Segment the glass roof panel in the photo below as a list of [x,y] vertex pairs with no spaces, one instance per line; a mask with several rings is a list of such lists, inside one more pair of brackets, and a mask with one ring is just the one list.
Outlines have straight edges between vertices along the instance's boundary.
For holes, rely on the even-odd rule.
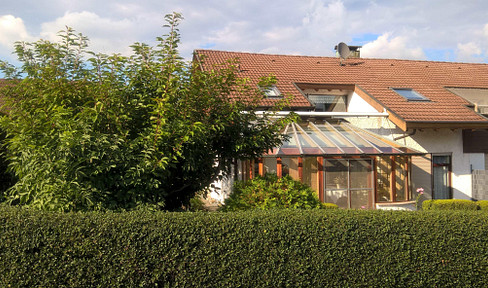
[[380,151],[370,143],[364,139],[364,137],[349,127],[349,125],[345,125],[341,123],[342,124],[336,125],[333,127],[337,129],[338,133],[339,132],[356,146],[361,149],[364,153],[369,154],[373,154],[380,153]]
[[327,154],[336,154],[338,155],[343,154],[343,151],[333,142],[329,139],[316,127],[310,122],[306,122],[304,123],[300,123],[298,129],[304,131],[311,140],[319,146],[320,146],[323,151]]
[[333,142],[328,139],[317,129],[312,126],[310,122],[305,122],[307,123],[302,123],[299,125],[307,134],[313,141],[322,147],[336,147],[336,146]]
[[344,153],[342,154],[363,154],[361,150],[360,150],[355,146],[343,135],[338,131],[331,125],[327,123],[323,124],[316,124],[315,126],[320,129],[320,131],[326,135],[326,137],[333,141]]
[[380,136],[368,131],[365,131],[359,128],[355,127],[351,125],[347,125],[352,129],[361,134],[362,137],[373,145],[383,153],[388,154],[402,154],[403,152],[397,148],[401,147],[400,146],[392,141],[390,142],[389,140],[385,139]]
[[317,143],[316,144],[310,136],[305,132],[298,127],[295,127],[297,131],[297,133],[298,139],[302,149],[303,153],[308,155],[315,154],[319,155],[324,154],[324,152]]
[[327,122],[319,124],[315,124],[311,122],[304,122],[299,124],[295,123],[289,124],[286,128],[283,133],[288,136],[288,140],[283,142],[282,147],[271,149],[264,157],[278,157],[291,156],[312,155],[316,156],[337,155],[380,155],[385,154],[396,155],[409,154],[422,155],[423,153],[403,146],[381,136],[346,123],[338,124],[331,124]]
[[283,144],[279,149],[277,153],[278,156],[289,155],[300,155],[300,148],[299,148],[295,133],[291,124],[287,126],[284,133],[288,138],[288,140],[283,142]]

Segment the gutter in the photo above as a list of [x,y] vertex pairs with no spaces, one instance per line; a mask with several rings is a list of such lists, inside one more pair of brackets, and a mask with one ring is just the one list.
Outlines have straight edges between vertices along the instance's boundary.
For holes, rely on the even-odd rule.
[[256,111],[255,113],[258,115],[262,115],[269,114],[279,116],[284,116],[288,115],[292,113],[296,114],[300,116],[306,116],[329,117],[338,117],[342,118],[351,117],[387,117],[390,115],[386,112],[373,112],[369,113],[365,112],[327,112],[305,111],[280,111],[276,112],[264,111]]
[[413,136],[415,133],[416,135],[417,129],[413,129],[413,131],[409,133],[405,134],[404,135],[393,138],[394,142],[395,141],[408,137]]

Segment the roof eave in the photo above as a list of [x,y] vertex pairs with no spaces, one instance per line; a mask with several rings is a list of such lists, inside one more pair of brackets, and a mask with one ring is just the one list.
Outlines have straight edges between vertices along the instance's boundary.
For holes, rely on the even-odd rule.
[[411,129],[488,129],[488,121],[429,121],[431,122],[423,121],[406,121],[406,130]]

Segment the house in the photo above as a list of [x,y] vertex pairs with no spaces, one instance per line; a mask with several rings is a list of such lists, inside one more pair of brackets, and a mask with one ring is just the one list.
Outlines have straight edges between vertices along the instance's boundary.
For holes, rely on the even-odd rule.
[[[316,190],[321,201],[335,203],[344,208],[374,208],[411,206],[416,196],[416,188],[423,188],[427,198],[442,199],[488,199],[488,117],[488,64],[383,59],[349,58],[345,60],[333,57],[277,55],[206,50],[195,50],[194,60],[200,62],[202,69],[209,69],[230,59],[236,59],[239,63],[239,76],[247,78],[256,86],[260,77],[272,74],[278,79],[276,85],[267,88],[261,103],[263,112],[285,96],[290,98],[290,109],[302,116],[302,122],[288,125],[284,133],[290,136],[289,140],[260,159],[239,163],[235,174],[240,179],[247,179],[268,172],[291,176],[307,183]],[[222,182],[224,194],[228,192],[229,186]]]

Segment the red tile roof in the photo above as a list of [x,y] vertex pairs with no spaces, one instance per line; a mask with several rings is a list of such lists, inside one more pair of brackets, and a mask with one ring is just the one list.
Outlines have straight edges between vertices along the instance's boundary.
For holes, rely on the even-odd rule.
[[[240,63],[240,75],[256,83],[260,77],[274,74],[278,81],[276,85],[283,94],[290,94],[294,96],[291,106],[297,109],[311,108],[310,104],[293,83],[340,84],[350,85],[366,93],[357,93],[369,102],[375,102],[377,109],[382,106],[389,112],[393,121],[398,125],[404,123],[403,129],[421,127],[420,123],[433,123],[451,128],[488,127],[488,120],[467,107],[469,103],[462,98],[448,91],[444,87],[457,87],[488,88],[488,64],[463,63],[385,59],[351,58],[344,61],[342,67],[339,63],[339,58],[328,57],[278,55],[207,50],[195,50],[196,59],[201,61],[204,69],[212,69],[213,65],[222,63],[230,59],[237,59]],[[394,92],[391,88],[412,88],[432,101],[409,101]],[[272,99],[263,99],[262,106],[270,106],[277,100]]]

